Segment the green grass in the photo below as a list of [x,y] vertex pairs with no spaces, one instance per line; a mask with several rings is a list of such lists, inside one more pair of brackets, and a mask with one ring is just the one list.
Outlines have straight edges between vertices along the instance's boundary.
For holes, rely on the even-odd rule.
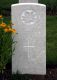
[[46,53],[47,57],[47,64],[57,64],[57,16],[47,16],[47,55]]
[[[47,64],[57,64],[57,16],[47,16],[47,29],[46,27],[47,35],[47,51],[46,49],[47,55],[46,53],[47,60]],[[10,19],[10,17],[6,18],[3,20],[7,23],[9,23]]]
[[18,3],[20,1],[18,0],[0,0],[0,9],[4,9],[2,8],[6,9],[10,8],[12,4]]

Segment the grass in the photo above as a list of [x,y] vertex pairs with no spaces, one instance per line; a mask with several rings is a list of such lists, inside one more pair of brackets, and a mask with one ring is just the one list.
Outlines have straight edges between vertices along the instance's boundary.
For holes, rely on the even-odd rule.
[[[47,34],[46,32],[47,36],[47,51],[46,49],[47,55],[46,53],[47,59],[47,64],[57,64],[57,16],[47,16],[47,26],[46,30]],[[3,20],[7,23],[9,23],[10,19],[10,17],[6,18]]]
[[47,32],[47,55],[46,53],[47,57],[47,64],[54,64],[52,65],[57,64],[57,16],[47,16],[47,30],[46,28]]
[[0,3],[0,9],[6,9],[10,8],[12,4],[17,3],[20,1],[18,0],[1,0]]

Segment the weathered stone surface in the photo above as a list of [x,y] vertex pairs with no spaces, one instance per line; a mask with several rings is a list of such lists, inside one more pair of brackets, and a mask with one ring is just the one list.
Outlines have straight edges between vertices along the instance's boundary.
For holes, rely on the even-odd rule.
[[39,1],[37,0],[19,0],[19,3],[37,3]]
[[16,30],[18,34],[16,35],[15,40],[17,41],[16,48],[14,52],[14,55],[12,57],[12,73],[16,73],[18,71],[22,73],[23,74],[46,74],[46,6],[42,4],[32,3],[26,3],[28,4],[24,3],[25,4],[21,3],[19,4],[13,4],[12,7],[12,22],[16,25],[14,26],[13,26]]

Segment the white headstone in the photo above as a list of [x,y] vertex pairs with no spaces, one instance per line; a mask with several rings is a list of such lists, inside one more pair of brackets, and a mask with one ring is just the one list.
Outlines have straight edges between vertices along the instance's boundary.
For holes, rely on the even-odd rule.
[[[12,73],[16,73],[18,71],[23,74],[44,74],[42,75],[46,74],[46,6],[42,4],[34,3],[21,3],[17,4],[13,4],[12,7],[12,22],[16,25],[14,26],[13,26],[16,30],[18,34],[16,35],[15,39],[17,42],[16,46],[15,46],[16,48],[14,52],[14,55],[12,57]],[[33,1],[38,1],[36,0],[32,0]],[[22,1],[26,1],[26,0],[24,0]],[[31,1],[29,0],[27,0],[28,1]]]
[[38,3],[38,0],[19,0],[19,3]]

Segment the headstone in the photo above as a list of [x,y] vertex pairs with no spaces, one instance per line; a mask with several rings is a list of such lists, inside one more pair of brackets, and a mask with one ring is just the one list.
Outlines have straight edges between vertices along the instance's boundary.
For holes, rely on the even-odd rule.
[[37,0],[29,0],[26,1],[28,1],[32,2],[32,3],[29,3],[25,2],[26,0],[21,1],[23,0],[20,0],[20,3],[18,4],[14,4],[10,7],[12,7],[12,22],[16,25],[14,26],[13,26],[16,30],[18,34],[16,35],[14,40],[17,41],[15,48],[16,46],[16,48],[14,52],[14,55],[12,57],[12,73],[16,73],[18,71],[22,74],[42,74],[42,75],[46,74],[46,6],[43,4],[33,3],[34,2],[32,1],[36,2],[35,1],[37,2]]
[[38,3],[38,0],[19,0],[19,3]]

